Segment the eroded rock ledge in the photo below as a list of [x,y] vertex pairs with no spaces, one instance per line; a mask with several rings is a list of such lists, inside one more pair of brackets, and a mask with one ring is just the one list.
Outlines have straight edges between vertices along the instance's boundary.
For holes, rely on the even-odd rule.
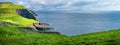
[[[26,18],[31,19],[38,20],[36,18],[36,14],[34,12],[27,9],[16,9],[16,13],[21,16]],[[42,23],[38,22],[40,23],[34,23],[30,26],[35,30],[53,30],[55,28],[45,27],[50,24],[45,23]]]
[[[1,11],[0,12],[1,14],[3,14],[2,17],[5,13],[6,15],[12,15],[8,17],[6,16],[5,19],[3,17],[2,20],[0,21],[0,27],[2,24],[3,26],[8,26],[9,25],[10,27],[17,27],[27,31],[31,31],[31,32],[34,32],[35,31],[36,32],[46,33],[47,32],[48,33],[49,30],[54,30],[54,28],[51,27],[47,27],[49,24],[46,23],[42,23],[38,21],[38,19],[36,17],[37,14],[35,14],[34,12],[25,8],[24,6],[20,6],[20,5],[15,5],[13,3],[10,2],[0,2],[1,5],[0,5],[0,7],[3,7],[3,8],[1,8]],[[14,15],[17,15],[17,16],[14,17]],[[3,4],[5,4],[5,8]],[[20,17],[20,18],[17,18],[17,17]],[[8,18],[7,20],[6,18]],[[24,22],[22,23],[22,21]],[[27,22],[29,23],[27,24]],[[25,23],[26,25],[24,25]],[[11,7],[8,7],[11,6]],[[18,16],[18,15],[20,15]],[[23,18],[23,17],[25,17]],[[13,21],[13,20],[15,20]],[[16,22],[18,22],[16,23]],[[17,15],[18,14],[18,15]],[[13,16],[13,17],[12,16]],[[11,18],[12,17],[12,18]],[[15,18],[15,19],[14,19]],[[22,19],[22,20],[21,19]],[[12,20],[12,21],[11,21]],[[19,21],[18,21],[19,20]],[[51,32],[50,33],[51,33]]]
[[16,9],[16,13],[21,16],[26,18],[31,19],[38,20],[36,18],[36,14],[34,12],[27,9]]
[[[50,30],[54,30],[54,28],[50,27],[46,27],[46,26],[50,25],[46,23],[42,23],[38,22],[40,23],[34,23],[29,27],[20,27],[23,29],[27,29],[31,31],[39,31],[41,33],[51,33],[55,34],[53,33],[60,34],[59,32],[47,32]],[[38,15],[34,13],[34,12],[27,9],[16,9],[16,13],[21,16],[26,18],[31,19],[37,20],[36,15]]]
[[52,34],[61,34],[58,32],[54,32],[48,30],[54,30],[54,28],[48,27],[44,27],[49,24],[45,23],[36,23],[32,25],[29,27],[24,27],[17,25],[19,24],[15,24],[8,22],[0,22],[0,26],[11,26],[11,28],[14,27],[16,27],[22,30],[23,31],[31,33],[36,33],[34,32],[39,33]]

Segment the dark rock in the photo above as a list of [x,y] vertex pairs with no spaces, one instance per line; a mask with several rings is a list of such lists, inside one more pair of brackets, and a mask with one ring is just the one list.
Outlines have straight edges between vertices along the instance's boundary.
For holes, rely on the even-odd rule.
[[31,10],[32,13],[36,16],[38,15],[33,11]]
[[27,27],[17,27],[19,28],[23,31],[32,33],[33,32],[37,32],[38,30],[33,29],[35,28]]
[[58,32],[38,32],[40,33],[51,34],[61,34]]
[[38,30],[53,30],[54,28],[49,27],[45,27],[50,24],[44,23],[34,23],[33,26],[34,27]]
[[25,9],[16,9],[16,12],[17,14],[29,19],[32,19],[37,20],[35,16],[36,14],[29,10]]
[[36,27],[37,30],[54,30],[54,28],[47,27],[45,28],[40,27]]
[[39,25],[48,25],[50,24],[44,23],[39,23]]
[[19,27],[19,28],[28,30],[35,31],[33,28],[29,27]]

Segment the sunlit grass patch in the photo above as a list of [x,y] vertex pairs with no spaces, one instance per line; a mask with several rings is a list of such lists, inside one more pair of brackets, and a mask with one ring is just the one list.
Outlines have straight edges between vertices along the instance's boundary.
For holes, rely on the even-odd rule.
[[19,5],[11,4],[0,4],[0,22],[5,21],[3,22],[7,22],[16,23],[24,26],[28,26],[34,23],[37,23],[38,21],[32,19],[28,19],[21,16],[17,14],[16,13],[16,9],[24,9],[24,7]]
[[18,15],[12,15],[8,16],[10,15],[6,16],[8,15],[4,16],[4,15],[0,17],[0,21],[3,22],[1,21],[8,22],[19,24],[24,26],[28,26],[34,23],[37,23],[38,21],[32,19],[28,19],[20,16]]

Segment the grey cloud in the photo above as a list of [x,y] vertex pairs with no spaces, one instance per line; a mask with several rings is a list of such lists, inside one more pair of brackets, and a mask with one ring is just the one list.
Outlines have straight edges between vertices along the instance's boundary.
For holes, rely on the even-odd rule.
[[90,10],[120,10],[120,5],[119,7],[120,1],[118,0],[28,0],[28,2],[25,2],[21,0],[4,0],[0,1],[1,2],[5,1],[9,1],[14,3],[24,5],[24,6],[29,8],[33,10],[75,10],[79,11]]

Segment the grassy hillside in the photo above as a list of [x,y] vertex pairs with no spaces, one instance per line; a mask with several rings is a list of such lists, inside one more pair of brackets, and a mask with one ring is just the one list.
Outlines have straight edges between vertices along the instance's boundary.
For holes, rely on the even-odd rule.
[[[21,29],[14,27],[12,27],[8,26],[9,24],[5,26],[0,26],[0,45],[120,45],[120,38],[118,37],[120,37],[119,33],[120,35],[120,30],[114,30],[103,32],[92,33],[79,35],[75,36],[67,36],[56,34],[46,34],[32,33],[23,32]],[[14,24],[12,25],[14,26]]]
[[[86,34],[75,36],[71,37],[75,39],[72,39],[75,41],[73,42],[77,41],[79,42],[74,43],[76,44],[79,43],[77,44],[81,44],[85,45],[83,44],[90,45],[120,45],[120,38],[118,37],[120,37],[119,33],[120,35],[120,30],[118,29],[116,30],[107,31],[103,32],[99,32]],[[78,40],[79,40],[80,41],[78,41]]]
[[[85,34],[73,36],[68,36],[57,34],[44,34],[33,32],[35,33],[31,33],[27,32],[21,30],[24,30],[15,26],[28,26],[33,23],[37,22],[36,20],[25,18],[15,13],[15,10],[18,9],[22,9],[25,7],[9,3],[5,3],[7,4],[0,4],[0,40],[0,45],[120,45],[120,29],[113,30],[109,31],[100,32]],[[10,22],[6,24],[2,23],[1,22]]]
[[[0,26],[0,45],[51,45],[49,44],[53,45],[57,45],[56,41],[57,42],[63,43],[62,42],[62,41],[65,37],[66,39],[66,36],[64,36],[56,34],[45,34],[33,33],[29,33],[21,31],[19,28],[12,27],[6,26],[7,27],[3,26]],[[7,29],[6,30],[6,28],[7,28]],[[63,37],[64,37],[64,38],[63,39]]]
[[25,26],[30,26],[28,25],[38,22],[32,19],[28,19],[21,16],[16,13],[16,9],[24,9],[24,7],[19,5],[12,4],[6,3],[8,4],[4,3],[6,4],[0,4],[0,22],[4,22],[2,21],[7,22],[9,22],[14,23]]

